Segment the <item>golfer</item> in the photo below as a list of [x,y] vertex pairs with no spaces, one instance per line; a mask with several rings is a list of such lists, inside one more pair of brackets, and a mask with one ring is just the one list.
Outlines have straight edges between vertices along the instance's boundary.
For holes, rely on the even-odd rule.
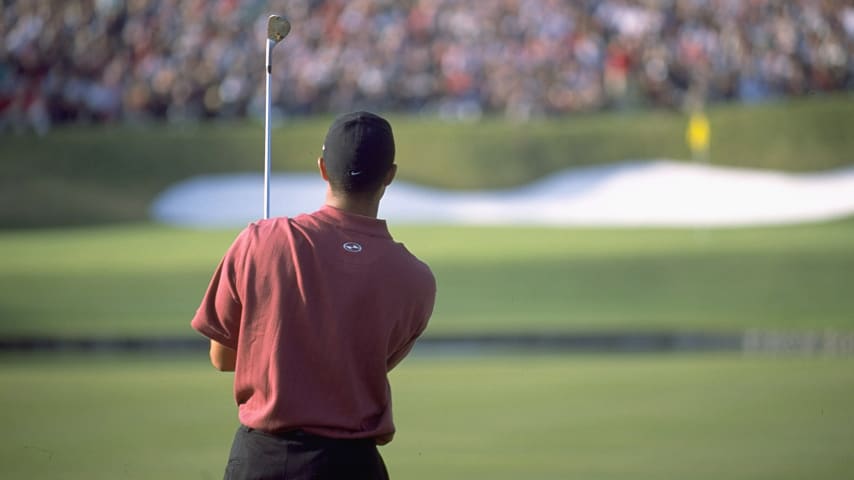
[[224,478],[230,479],[381,479],[389,477],[377,447],[391,441],[395,431],[388,374],[407,354],[426,327],[433,309],[436,287],[431,270],[391,237],[384,220],[377,219],[379,201],[396,174],[394,141],[391,127],[385,119],[365,111],[339,116],[328,130],[318,164],[320,174],[327,183],[325,204],[315,213],[257,221],[242,231],[225,254],[190,325],[210,339],[210,360],[219,371],[234,371],[234,394],[241,424],[235,435]]

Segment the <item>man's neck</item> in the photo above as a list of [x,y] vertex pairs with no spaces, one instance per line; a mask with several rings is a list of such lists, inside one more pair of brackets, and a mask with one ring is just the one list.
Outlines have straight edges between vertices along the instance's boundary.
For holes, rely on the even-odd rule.
[[326,204],[333,207],[346,212],[369,217],[376,218],[378,213],[379,202],[371,199],[355,197],[344,197],[336,195],[329,189],[326,196]]

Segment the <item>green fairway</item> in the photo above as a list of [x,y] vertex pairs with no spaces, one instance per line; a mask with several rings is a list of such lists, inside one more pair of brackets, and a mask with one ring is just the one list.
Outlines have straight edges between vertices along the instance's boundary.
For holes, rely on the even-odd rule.
[[[417,227],[393,227],[393,233],[435,270],[439,289],[435,313],[427,334],[617,330],[741,331],[751,328],[794,330],[854,330],[854,300],[850,287],[854,265],[854,220],[828,224],[791,227],[699,231],[677,230]],[[159,226],[128,226],[0,233],[0,335],[97,336],[192,336],[189,323],[215,267],[237,232],[185,230]]]
[[[53,131],[44,137],[7,135],[0,138],[0,228],[85,224],[148,219],[148,207],[157,194],[175,182],[203,173],[263,171],[263,125],[247,122],[233,124],[179,124],[139,126],[71,126]],[[391,116],[395,131],[400,178],[423,184],[452,188],[491,188],[519,185],[568,167],[653,158],[690,159],[684,136],[687,118],[682,112],[647,112],[589,114],[538,120],[522,124],[494,117],[476,123],[444,122],[433,117]],[[720,105],[708,112],[712,130],[711,160],[712,164],[792,171],[817,171],[854,164],[854,136],[849,133],[854,118],[854,103],[849,93],[750,106]],[[274,127],[272,140],[274,171],[312,171],[330,118],[310,118],[285,122]]]
[[[850,401],[854,393],[854,360],[847,358],[777,358],[726,356],[506,357],[476,358],[412,357],[392,373],[398,434],[394,442],[381,449],[393,478],[406,479],[639,479],[840,479],[854,476],[854,437]],[[124,479],[220,479],[237,418],[231,395],[231,375],[212,371],[201,354],[199,358],[85,357],[1,357],[0,362],[0,416],[7,431],[0,441],[0,459],[6,478]]]

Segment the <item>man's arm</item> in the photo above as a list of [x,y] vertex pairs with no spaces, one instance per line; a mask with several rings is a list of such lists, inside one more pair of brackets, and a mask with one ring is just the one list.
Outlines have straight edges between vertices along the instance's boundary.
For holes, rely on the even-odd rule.
[[211,363],[217,370],[225,372],[232,372],[235,370],[236,360],[236,350],[232,349],[213,340],[211,340],[210,357]]
[[243,308],[240,298],[240,290],[237,283],[238,273],[244,270],[246,253],[252,232],[252,225],[242,231],[223,257],[212,277],[201,303],[191,323],[192,328],[208,338],[211,342],[209,355],[212,365],[219,371],[234,371],[236,363],[236,352]]

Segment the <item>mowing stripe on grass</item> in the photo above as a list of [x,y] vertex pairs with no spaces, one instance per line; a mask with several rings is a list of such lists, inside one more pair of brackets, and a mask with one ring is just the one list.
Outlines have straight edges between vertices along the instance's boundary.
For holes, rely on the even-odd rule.
[[[413,351],[414,355],[441,356],[478,355],[496,353],[666,353],[701,352],[735,352],[816,355],[854,355],[854,333],[838,332],[828,330],[820,332],[773,332],[752,330],[741,334],[670,332],[629,332],[529,334],[428,335],[418,340]],[[0,338],[0,353],[115,353],[140,352],[160,354],[178,352],[204,352],[210,347],[204,338],[147,338],[141,337],[107,338],[20,337],[16,338]]]

